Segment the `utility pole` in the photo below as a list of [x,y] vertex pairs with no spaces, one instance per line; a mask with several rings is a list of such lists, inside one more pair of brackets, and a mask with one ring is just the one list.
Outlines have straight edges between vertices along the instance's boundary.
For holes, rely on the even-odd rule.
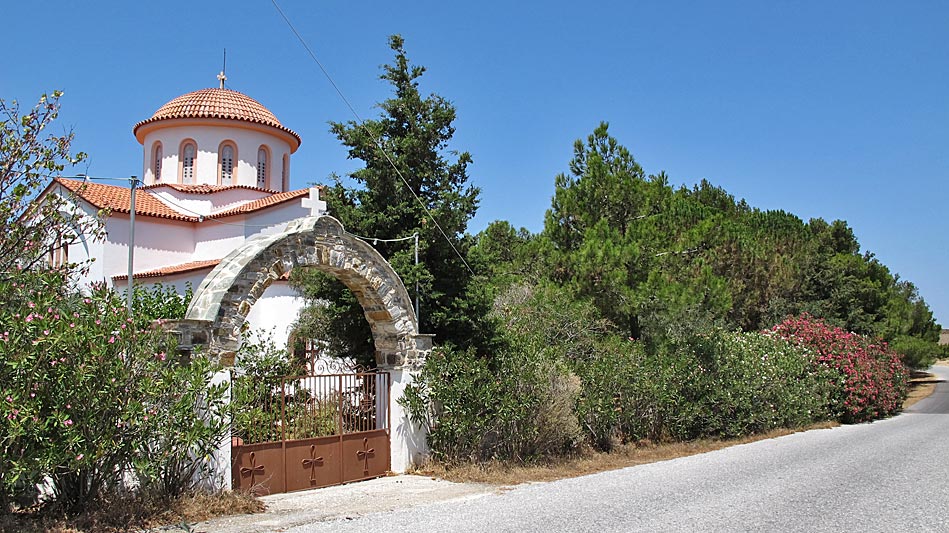
[[137,176],[132,175],[129,179],[130,185],[130,228],[128,250],[128,270],[127,293],[127,305],[129,317],[132,318],[133,306],[133,274],[134,254],[135,236],[134,238],[135,224],[136,200]]

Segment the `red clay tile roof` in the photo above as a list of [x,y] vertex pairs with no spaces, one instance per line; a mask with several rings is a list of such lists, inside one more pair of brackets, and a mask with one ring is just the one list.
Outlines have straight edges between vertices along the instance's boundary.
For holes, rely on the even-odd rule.
[[[55,178],[56,182],[72,191],[98,209],[109,209],[114,212],[130,213],[131,189],[123,187],[63,178]],[[182,214],[169,207],[145,191],[139,191],[136,195],[135,207],[136,215],[146,216],[191,222],[197,222],[199,217]]]
[[301,139],[297,133],[283,126],[269,110],[257,101],[239,92],[221,88],[207,88],[178,96],[159,108],[152,117],[136,124],[133,128],[133,133],[144,125],[163,120],[187,118],[208,118],[240,120],[273,127],[293,136],[299,146]]
[[[180,213],[156,198],[147,190],[162,186],[167,186],[179,191],[194,192],[201,194],[209,194],[232,189],[246,189],[272,192],[247,186],[180,185],[176,184],[158,184],[140,188],[136,196],[136,216],[148,216],[190,222],[200,222],[199,216]],[[65,178],[56,178],[55,181],[74,192],[98,209],[110,209],[114,212],[129,213],[130,189],[123,187]],[[220,218],[254,212],[307,196],[310,189],[300,189],[271,195],[203,218]]]
[[162,183],[160,182],[140,187],[140,190],[167,187],[177,191],[195,194],[213,194],[222,191],[234,189],[251,190],[273,194],[277,192],[273,190],[244,185],[213,185],[205,184],[193,185],[173,183]]
[[280,204],[291,200],[308,196],[310,189],[302,189],[298,190],[274,194],[268,197],[253,201],[234,208],[211,215],[210,218],[219,218],[241,214],[245,214]]
[[[133,274],[134,279],[139,279],[159,277],[169,275],[189,272],[217,266],[222,259],[216,259],[212,260],[196,261],[164,267],[148,271]],[[113,280],[128,280],[128,275],[126,274],[113,276]]]

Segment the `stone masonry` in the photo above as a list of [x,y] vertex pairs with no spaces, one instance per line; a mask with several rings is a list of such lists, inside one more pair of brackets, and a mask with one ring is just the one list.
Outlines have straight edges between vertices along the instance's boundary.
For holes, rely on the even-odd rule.
[[294,268],[309,267],[331,274],[343,283],[353,292],[363,309],[374,339],[376,364],[382,369],[417,368],[432,349],[432,335],[418,334],[418,325],[411,299],[399,277],[384,258],[371,246],[347,232],[335,218],[326,215],[298,219],[290,222],[284,232],[272,235],[258,234],[227,256],[205,279],[195,293],[185,319],[168,323],[164,328],[177,332],[186,346],[203,340],[225,365],[234,365],[234,355],[239,346],[248,313],[270,284]]

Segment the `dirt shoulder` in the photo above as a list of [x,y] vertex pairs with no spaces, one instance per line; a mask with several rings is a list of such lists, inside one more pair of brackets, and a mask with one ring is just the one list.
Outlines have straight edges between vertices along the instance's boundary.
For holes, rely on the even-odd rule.
[[[502,487],[484,484],[468,483],[457,483],[439,479],[414,475],[400,475],[380,478],[362,482],[328,488],[260,497],[268,510],[262,514],[231,516],[214,519],[194,525],[192,531],[210,533],[258,533],[282,530],[300,525],[329,520],[351,518],[372,513],[384,512],[453,500],[475,498],[502,491]],[[169,527],[160,531],[181,531],[180,528]]]

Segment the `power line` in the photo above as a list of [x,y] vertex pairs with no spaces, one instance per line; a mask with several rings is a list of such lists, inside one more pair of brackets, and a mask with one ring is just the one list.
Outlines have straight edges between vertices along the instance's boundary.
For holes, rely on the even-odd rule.
[[469,272],[474,276],[474,272],[427,206],[409,184],[402,172],[395,164],[380,139],[365,125],[363,120],[329,73],[294,26],[275,0],[271,0],[273,5],[323,74],[332,86],[341,99],[347,106],[357,122],[363,129],[382,153],[389,164],[397,174],[405,186],[423,209]]

